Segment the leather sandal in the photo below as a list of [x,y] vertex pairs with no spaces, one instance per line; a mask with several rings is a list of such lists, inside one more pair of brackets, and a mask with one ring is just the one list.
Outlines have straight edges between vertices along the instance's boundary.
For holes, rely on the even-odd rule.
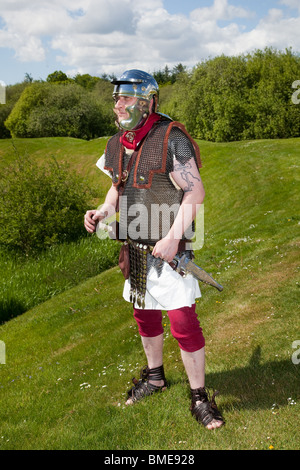
[[[146,365],[141,370],[140,375],[140,379],[133,378],[132,381],[135,385],[127,392],[128,398],[135,402],[142,399],[146,396],[149,396],[157,392],[166,390],[167,386],[167,382],[164,374],[164,370],[163,365],[159,367],[151,369]],[[155,380],[153,381],[163,380],[164,384],[161,386],[157,386],[149,382],[149,380]]]
[[210,398],[208,390],[204,386],[204,388],[195,389],[191,389],[192,404],[190,409],[193,416],[195,416],[196,420],[204,425],[205,427],[214,420],[221,421],[223,426],[225,423],[225,421],[217,407],[215,400],[215,396],[219,393],[218,391],[214,392],[211,398]]

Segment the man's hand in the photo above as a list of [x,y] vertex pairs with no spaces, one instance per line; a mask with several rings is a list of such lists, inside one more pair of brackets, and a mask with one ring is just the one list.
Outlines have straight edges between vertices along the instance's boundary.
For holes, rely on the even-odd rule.
[[152,255],[158,258],[160,258],[168,262],[171,262],[174,258],[178,250],[178,245],[180,240],[176,239],[163,238],[157,242],[152,252]]
[[118,199],[118,192],[116,188],[112,185],[107,194],[104,204],[101,206],[101,210],[88,210],[84,217],[84,225],[86,229],[90,234],[96,232],[97,223],[105,218],[114,214]]
[[89,233],[94,233],[96,230],[96,226],[98,222],[99,221],[105,218],[105,214],[101,211],[97,210],[90,210],[88,211],[87,211],[84,217],[84,225],[86,229]]

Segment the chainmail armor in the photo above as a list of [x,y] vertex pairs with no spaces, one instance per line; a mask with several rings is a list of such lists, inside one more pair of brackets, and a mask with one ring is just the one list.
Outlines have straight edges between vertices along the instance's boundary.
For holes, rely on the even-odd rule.
[[[152,256],[147,247],[154,246],[157,241],[166,236],[174,222],[184,194],[183,190],[175,185],[170,176],[174,169],[174,159],[178,163],[184,165],[190,160],[194,158],[198,167],[201,167],[199,148],[180,123],[167,121],[160,121],[153,126],[140,147],[134,153],[135,161],[131,169],[119,202],[119,233],[120,239],[131,239],[130,248],[130,273],[132,302],[136,300],[143,308],[146,285],[145,277],[152,266],[160,276],[163,266],[163,261]],[[126,153],[120,143],[120,137],[123,133],[118,133],[108,142],[105,154],[105,168],[111,172],[113,184],[118,188],[121,183],[122,175],[131,157],[131,153]],[[186,232],[187,238],[190,238],[189,231],[194,229],[193,225]],[[192,251],[188,254],[192,258]]]

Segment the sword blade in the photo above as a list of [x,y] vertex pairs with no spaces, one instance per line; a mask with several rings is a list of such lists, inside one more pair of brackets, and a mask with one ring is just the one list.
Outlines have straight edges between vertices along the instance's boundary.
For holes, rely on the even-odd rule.
[[224,290],[222,285],[221,285],[208,274],[207,272],[192,261],[187,259],[186,257],[183,257],[178,260],[177,258],[178,264],[176,270],[179,271],[182,269],[184,273],[190,273],[200,281],[210,285],[216,288],[220,291]]
[[204,270],[193,262],[189,261],[186,265],[185,270],[186,268],[186,272],[190,272],[195,277],[199,280],[212,286],[216,288],[220,291],[224,290],[222,285],[221,285],[215,280]]
[[[204,283],[208,284],[214,287],[221,292],[223,290],[223,286],[221,285],[211,276],[203,269],[196,264],[192,261],[184,254],[180,257],[175,255],[173,262],[169,263],[172,268],[173,269],[182,275],[189,273],[191,274],[200,281]],[[152,249],[149,250],[152,251]]]

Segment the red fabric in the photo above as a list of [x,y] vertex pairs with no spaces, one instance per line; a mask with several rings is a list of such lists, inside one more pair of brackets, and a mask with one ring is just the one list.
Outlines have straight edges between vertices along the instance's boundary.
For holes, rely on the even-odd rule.
[[[188,352],[194,352],[205,347],[205,339],[203,335],[195,309],[195,304],[190,307],[184,307],[174,310],[168,311],[171,327],[171,333],[178,342],[180,348]],[[140,335],[147,337],[154,337],[163,333],[162,320],[162,312],[159,310],[144,310],[134,308],[134,317],[138,325]]]
[[160,119],[159,115],[155,113],[151,113],[149,117],[144,125],[140,128],[136,130],[128,131],[125,132],[120,138],[120,140],[121,144],[125,146],[126,148],[135,150],[140,141],[145,137],[152,127],[154,123]]
[[152,310],[138,309],[134,308],[134,317],[138,325],[140,335],[147,337],[154,337],[159,335],[163,333],[162,320],[162,312],[159,310]]

